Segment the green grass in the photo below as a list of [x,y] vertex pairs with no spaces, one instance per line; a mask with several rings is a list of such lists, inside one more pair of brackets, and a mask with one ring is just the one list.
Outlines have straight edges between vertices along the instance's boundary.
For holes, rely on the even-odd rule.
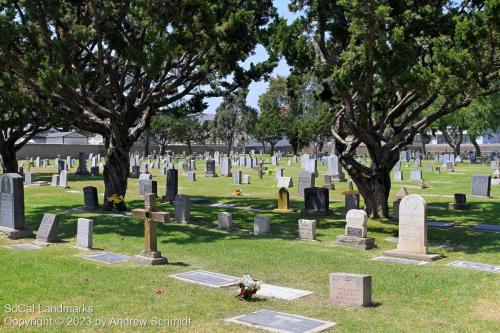
[[[273,175],[258,179],[256,170],[243,170],[252,176],[252,184],[239,186],[244,194],[240,197],[235,196],[231,178],[204,178],[202,162],[198,162],[198,182],[188,182],[186,177],[179,175],[180,193],[208,200],[208,204],[192,204],[190,225],[170,224],[158,226],[158,247],[171,264],[157,267],[140,266],[131,262],[109,265],[88,261],[79,257],[82,252],[74,248],[77,217],[86,217],[94,220],[94,248],[132,255],[138,254],[143,245],[143,222],[138,220],[95,213],[70,212],[70,208],[83,206],[83,186],[94,185],[103,193],[102,178],[69,176],[70,187],[80,193],[69,193],[63,189],[48,187],[25,189],[26,218],[30,227],[36,230],[44,213],[57,213],[60,218],[60,235],[65,242],[36,251],[17,251],[3,247],[9,244],[27,242],[0,238],[0,330],[12,331],[3,325],[7,318],[31,318],[48,315],[37,313],[5,314],[5,304],[91,305],[94,311],[90,315],[94,321],[98,318],[190,318],[192,325],[187,327],[100,327],[95,326],[30,328],[32,332],[49,331],[68,332],[81,331],[124,332],[152,331],[179,332],[246,332],[252,330],[244,326],[223,324],[223,319],[261,309],[270,309],[337,322],[337,332],[496,332],[500,331],[500,280],[498,274],[447,267],[448,262],[462,260],[499,265],[500,239],[499,234],[474,232],[471,227],[478,223],[499,224],[500,208],[500,187],[492,187],[492,199],[469,199],[473,209],[469,211],[448,211],[447,206],[455,192],[470,193],[472,173],[490,173],[489,166],[462,164],[456,167],[456,172],[437,175],[423,168],[424,177],[430,188],[420,189],[417,182],[394,182],[390,198],[404,185],[410,193],[422,195],[427,200],[429,220],[455,223],[456,227],[450,230],[429,230],[428,240],[466,245],[466,249],[450,250],[431,247],[430,251],[443,254],[446,258],[424,266],[390,264],[369,260],[396,246],[383,238],[397,235],[397,225],[392,221],[369,220],[368,235],[376,238],[376,248],[369,251],[334,246],[334,240],[344,229],[342,192],[347,184],[337,184],[330,197],[333,216],[317,218],[317,242],[295,241],[299,213],[278,214],[271,211],[276,206],[278,192]],[[168,275],[194,269],[202,269],[238,276],[249,274],[267,283],[314,291],[315,295],[294,301],[272,299],[254,302],[243,302],[236,299],[234,289],[210,289],[175,280]],[[369,308],[341,307],[328,303],[328,276],[332,271],[372,274],[374,306]],[[231,209],[236,231],[228,233],[216,229],[217,212],[225,210],[207,206],[216,202],[238,203],[238,208]],[[271,236],[259,237],[250,235],[255,214],[272,215]],[[127,200],[129,208],[141,207],[143,201],[138,196],[138,179],[130,179]],[[285,176],[294,176],[295,187],[300,164],[287,166],[284,158],[280,163],[285,169]],[[294,186],[290,191],[291,207],[299,210],[303,204]],[[52,169],[33,169],[40,179],[49,180]],[[165,192],[165,177],[157,175],[158,170],[153,170],[161,194]],[[173,207],[162,203],[157,206],[162,210],[173,212]],[[267,210],[263,212],[244,211],[243,207]],[[409,168],[404,167],[405,178],[409,178]],[[318,185],[323,185],[321,176],[316,179]],[[319,166],[320,176],[327,169]]]

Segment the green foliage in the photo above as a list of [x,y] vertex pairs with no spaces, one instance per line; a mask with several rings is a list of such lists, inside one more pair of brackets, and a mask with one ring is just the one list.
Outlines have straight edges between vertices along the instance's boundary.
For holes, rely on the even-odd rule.
[[228,145],[228,150],[230,150],[233,143],[238,136],[249,135],[253,133],[258,114],[257,110],[251,107],[246,104],[246,98],[248,91],[244,89],[225,97],[223,101],[217,109],[213,125],[213,130],[215,137],[219,138]]

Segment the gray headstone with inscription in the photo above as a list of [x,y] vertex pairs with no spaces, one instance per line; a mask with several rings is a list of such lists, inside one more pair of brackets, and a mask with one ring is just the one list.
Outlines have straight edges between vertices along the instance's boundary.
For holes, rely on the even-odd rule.
[[491,176],[489,175],[485,175],[475,174],[477,175],[473,175],[472,182],[472,196],[485,197],[490,197],[491,181]]
[[[0,176],[0,226],[2,229],[2,233],[4,233],[11,238],[17,238],[30,236],[32,234],[30,230],[25,229],[24,208],[24,194],[23,177],[15,173],[8,173]],[[20,235],[18,231],[22,231],[26,231],[26,235]]]
[[40,242],[46,243],[50,243],[58,241],[58,220],[57,215],[45,213],[36,235],[36,240]]

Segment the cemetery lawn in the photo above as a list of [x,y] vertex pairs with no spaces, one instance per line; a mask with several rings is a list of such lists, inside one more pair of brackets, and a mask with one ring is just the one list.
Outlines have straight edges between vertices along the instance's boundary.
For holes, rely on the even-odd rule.
[[[295,212],[284,214],[274,213],[277,197],[274,174],[258,179],[256,170],[243,169],[251,175],[251,185],[234,185],[231,178],[204,178],[202,162],[198,161],[197,182],[189,182],[179,171],[179,193],[206,200],[206,203],[193,203],[191,207],[191,225],[158,224],[158,248],[169,261],[169,265],[153,267],[138,265],[132,261],[110,265],[83,259],[81,255],[93,253],[74,248],[77,217],[94,219],[94,248],[134,256],[143,248],[143,221],[124,216],[80,211],[83,201],[82,187],[90,185],[97,187],[102,201],[103,185],[101,177],[76,177],[72,168],[69,178],[70,189],[43,187],[25,188],[26,219],[28,226],[36,231],[45,212],[59,215],[61,243],[34,251],[12,250],[5,245],[32,242],[28,239],[15,241],[0,237],[0,318],[2,322],[0,330],[11,331],[5,325],[7,320],[63,316],[68,324],[70,317],[91,317],[92,326],[31,327],[23,330],[34,332],[73,332],[78,331],[127,332],[245,332],[258,330],[233,324],[224,324],[223,319],[263,309],[267,309],[336,322],[335,332],[500,332],[500,274],[451,267],[446,264],[459,260],[500,266],[500,234],[473,231],[471,227],[480,223],[500,225],[500,186],[492,187],[492,199],[468,198],[473,208],[469,211],[449,211],[448,206],[456,192],[470,194],[472,174],[491,174],[490,166],[464,163],[457,166],[454,174],[443,171],[440,176],[426,170],[427,161],[421,169],[429,189],[421,189],[416,181],[393,182],[390,200],[403,185],[411,194],[421,194],[427,202],[429,221],[454,222],[456,227],[449,230],[431,229],[428,233],[429,241],[459,245],[449,249],[430,246],[430,252],[443,254],[446,258],[421,266],[386,263],[370,260],[397,246],[384,238],[397,236],[397,224],[390,220],[382,221],[368,220],[368,236],[376,238],[376,248],[370,251],[334,246],[335,237],[344,233],[343,198],[342,193],[347,183],[335,183],[336,190],[329,192],[333,216],[317,218],[317,242],[296,241],[297,225],[303,200],[297,196],[297,179],[300,163],[288,167],[284,157],[279,163],[285,170],[285,176],[294,176],[294,188],[290,189],[290,203]],[[244,302],[235,298],[236,288],[213,289],[175,280],[168,275],[199,269],[237,276],[248,274],[269,284],[314,291],[313,295],[294,301],[272,299]],[[333,272],[363,273],[371,275],[374,306],[365,308],[335,306],[329,303],[328,275]],[[64,305],[87,305],[92,307],[93,313],[7,313],[6,306],[19,304]],[[255,214],[271,215],[271,235],[266,237],[250,236]],[[231,211],[236,232],[217,231],[217,212]],[[138,194],[138,179],[129,179],[127,202],[129,208],[140,208],[143,204]],[[191,326],[154,326],[153,318],[166,319],[191,319]],[[148,320],[147,326],[123,326],[110,324],[113,319],[134,318]],[[54,168],[32,169],[40,180],[49,180]],[[165,177],[153,172],[161,196],[165,191]],[[236,203],[234,208],[212,208],[210,203]],[[326,167],[320,166],[316,184],[321,187]],[[173,213],[173,206],[161,202],[157,208]],[[109,321],[105,328],[94,325],[97,319]],[[409,179],[409,167],[402,163],[405,179]],[[242,195],[238,197],[233,192],[238,187],[242,189]],[[248,211],[246,207],[263,211]]]

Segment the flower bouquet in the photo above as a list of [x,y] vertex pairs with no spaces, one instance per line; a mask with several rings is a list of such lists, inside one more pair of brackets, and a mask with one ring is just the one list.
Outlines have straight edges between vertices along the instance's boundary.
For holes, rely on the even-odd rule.
[[250,301],[255,293],[261,288],[262,282],[258,280],[253,279],[250,275],[245,275],[239,280],[240,293],[238,296],[240,299]]
[[109,204],[113,211],[115,212],[119,211],[119,207],[124,201],[124,197],[116,194],[112,194],[108,199]]
[[238,196],[240,196],[242,192],[240,188],[236,188],[238,189],[235,189],[235,194]]

